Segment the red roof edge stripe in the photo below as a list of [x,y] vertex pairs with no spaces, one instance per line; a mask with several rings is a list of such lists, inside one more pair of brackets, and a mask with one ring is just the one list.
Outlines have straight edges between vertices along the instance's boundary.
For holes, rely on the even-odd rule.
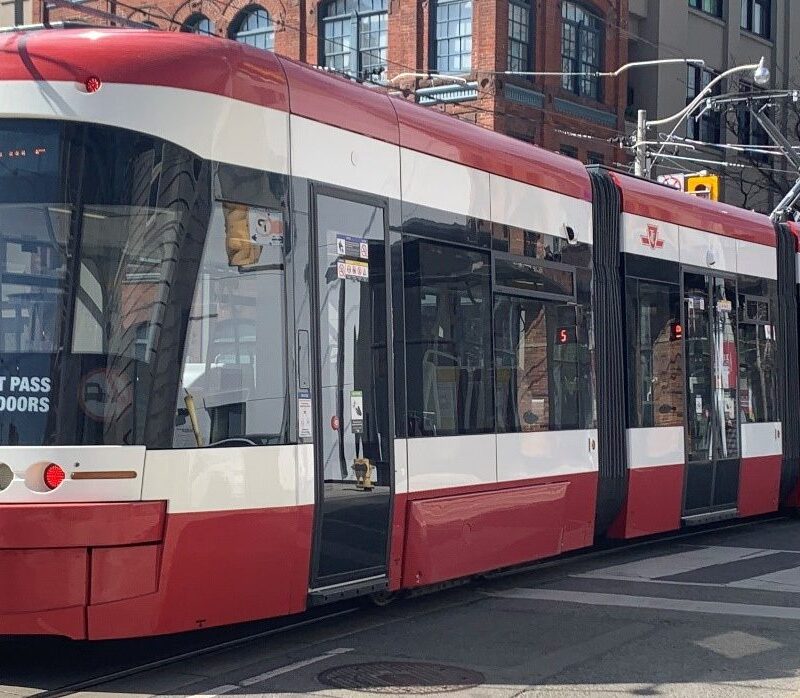
[[399,144],[397,119],[388,97],[382,92],[378,93],[372,88],[364,87],[350,80],[283,57],[278,58],[286,74],[290,99],[290,110],[293,114],[393,144]]
[[576,160],[556,154],[398,98],[391,98],[381,92],[281,56],[289,84],[291,113],[378,139],[453,162],[591,202],[591,183],[585,168]]
[[776,247],[776,232],[768,216],[726,204],[701,199],[657,183],[612,171],[611,176],[622,195],[622,211],[651,219],[684,226],[744,241]]
[[84,83],[87,78],[97,76],[104,82],[179,88],[223,96],[266,107],[289,112],[288,90],[282,67],[274,54],[234,42],[186,33],[139,30],[112,30],[76,29],[72,30],[44,30],[18,34],[0,34],[0,80],[34,80]]
[[524,142],[399,99],[393,99],[400,126],[400,146],[544,189],[587,201],[592,201],[591,181],[585,168],[578,160],[554,153]]

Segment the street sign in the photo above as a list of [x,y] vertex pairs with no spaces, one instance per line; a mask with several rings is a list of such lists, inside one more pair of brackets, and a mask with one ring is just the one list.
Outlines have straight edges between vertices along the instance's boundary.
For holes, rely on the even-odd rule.
[[656,180],[660,183],[675,189],[682,191],[684,190],[684,186],[685,174],[668,174],[666,175],[659,175]]

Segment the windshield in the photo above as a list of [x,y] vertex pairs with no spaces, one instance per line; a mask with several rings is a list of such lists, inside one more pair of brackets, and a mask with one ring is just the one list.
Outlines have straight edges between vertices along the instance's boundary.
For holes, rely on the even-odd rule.
[[18,445],[67,444],[123,444],[170,445],[177,387],[175,366],[179,364],[186,313],[180,310],[189,307],[210,207],[210,165],[183,149],[150,136],[106,127],[46,121],[0,121],[0,444]]

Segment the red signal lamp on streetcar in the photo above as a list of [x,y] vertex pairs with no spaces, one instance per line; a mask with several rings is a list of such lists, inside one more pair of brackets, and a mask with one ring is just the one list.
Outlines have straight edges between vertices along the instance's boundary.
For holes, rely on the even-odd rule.
[[85,80],[84,85],[87,93],[92,94],[97,92],[101,89],[103,84],[100,78],[96,76],[90,76]]
[[49,463],[45,468],[43,474],[44,484],[51,490],[56,489],[64,480],[66,476],[65,472],[60,465],[53,463]]

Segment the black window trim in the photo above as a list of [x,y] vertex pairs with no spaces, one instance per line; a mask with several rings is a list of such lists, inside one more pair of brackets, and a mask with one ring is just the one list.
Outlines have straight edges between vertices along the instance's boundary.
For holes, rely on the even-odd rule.
[[[742,0],[742,8],[746,15],[745,23],[743,25],[740,17],[740,28],[745,31],[768,41],[772,41],[772,0]],[[761,6],[764,16],[764,21],[763,30],[759,31],[754,26],[754,6],[757,4]]]
[[741,313],[738,321],[740,325],[745,324],[749,325],[770,326],[774,326],[773,310],[774,300],[769,296],[763,296],[743,293],[739,292],[740,311],[745,308],[748,302],[766,303],[769,313],[768,318],[764,320],[748,318]]
[[[578,305],[577,298],[577,270],[576,266],[550,260],[543,260],[533,257],[512,254],[503,252],[492,251],[491,280],[493,292],[500,295],[522,297],[535,299],[564,301],[572,305]],[[533,291],[529,291],[515,287],[498,284],[496,277],[496,260],[500,260],[534,265],[570,273],[572,277],[572,294],[563,294]]]
[[[567,22],[576,28],[575,57],[570,56],[570,60],[573,70],[569,72],[581,72],[580,59],[583,36],[581,32],[590,32],[598,35],[598,63],[596,67],[597,71],[602,71],[605,61],[605,50],[606,34],[604,26],[597,30],[590,29],[583,24],[569,20],[563,16],[563,1],[561,5],[560,22],[561,35],[560,40],[560,55],[562,63],[564,58],[563,35],[563,24]],[[581,78],[575,78],[575,89],[564,87],[562,78],[562,89],[571,94],[600,102],[604,101],[604,81],[598,75],[594,81],[595,88],[591,94],[581,92]],[[594,6],[580,0],[565,0],[576,6],[585,12],[597,18],[600,23],[604,24],[604,17]]]
[[[691,140],[706,141],[720,144],[725,133],[723,126],[722,113],[707,109],[698,119],[688,119],[686,123],[687,137]],[[689,65],[687,69],[686,96],[686,105],[690,104],[695,98],[707,88],[709,84],[703,84],[705,74],[710,75],[709,83],[720,76],[720,72],[714,69],[701,66]],[[706,96],[710,98],[718,96],[724,92],[723,84],[728,81],[719,81]],[[689,96],[690,83],[689,74],[693,75],[695,91],[694,95]],[[703,138],[704,127],[713,131],[708,139]]]
[[[326,22],[350,19],[351,45],[349,53],[351,69],[347,73],[357,77],[366,78],[370,77],[363,74],[362,59],[362,54],[368,51],[361,48],[359,22],[361,18],[383,14],[387,15],[387,27],[388,25],[389,4],[388,0],[384,9],[361,11],[356,0],[355,7],[348,13],[326,16],[324,11],[337,0],[327,0],[318,5],[318,39],[319,43],[318,50],[321,65],[326,66],[325,43],[330,40],[326,39],[324,30]],[[388,68],[388,61],[384,68],[384,73]],[[388,34],[387,36],[387,48],[388,46]]]
[[[445,4],[457,2],[461,2],[464,0],[431,0],[428,13],[429,21],[429,63],[431,72],[446,75],[468,75],[474,68],[473,64],[474,44],[470,52],[470,70],[464,71],[458,71],[442,70],[438,68],[440,57],[437,48],[437,43],[438,37],[436,29],[438,8],[441,4]],[[474,1],[470,23],[470,38],[474,40],[474,22],[475,18],[474,13]]]
[[246,36],[257,36],[261,34],[271,34],[273,44],[273,48],[268,50],[274,50],[274,42],[276,33],[276,24],[272,15],[267,8],[256,2],[254,2],[244,7],[236,14],[227,31],[227,37],[232,40],[241,43],[247,44],[247,42],[240,40],[239,36],[242,32],[242,27],[250,17],[256,15],[259,11],[264,13],[269,21],[269,27],[264,29],[258,28],[255,30],[247,30]]
[[[709,11],[702,8],[702,0],[689,0],[689,7],[703,14],[720,19],[723,17],[723,0],[716,0],[716,11]],[[742,1],[746,3],[746,0]]]
[[[215,27],[213,22],[206,14],[201,11],[195,11],[188,16],[181,25],[179,31],[183,33],[193,33],[208,36],[216,36]],[[199,27],[203,22],[208,22],[211,28],[211,32],[198,31]]]
[[[509,25],[510,23],[511,6],[514,5],[527,9],[528,17],[528,36],[527,41],[526,64],[522,72],[527,72],[534,71],[536,66],[535,45],[536,34],[535,15],[535,5],[533,0],[508,0],[509,16]],[[511,71],[511,60],[510,49],[512,40],[509,30],[508,35],[508,45],[506,54],[507,70]],[[530,81],[534,80],[534,76],[516,76]]]

